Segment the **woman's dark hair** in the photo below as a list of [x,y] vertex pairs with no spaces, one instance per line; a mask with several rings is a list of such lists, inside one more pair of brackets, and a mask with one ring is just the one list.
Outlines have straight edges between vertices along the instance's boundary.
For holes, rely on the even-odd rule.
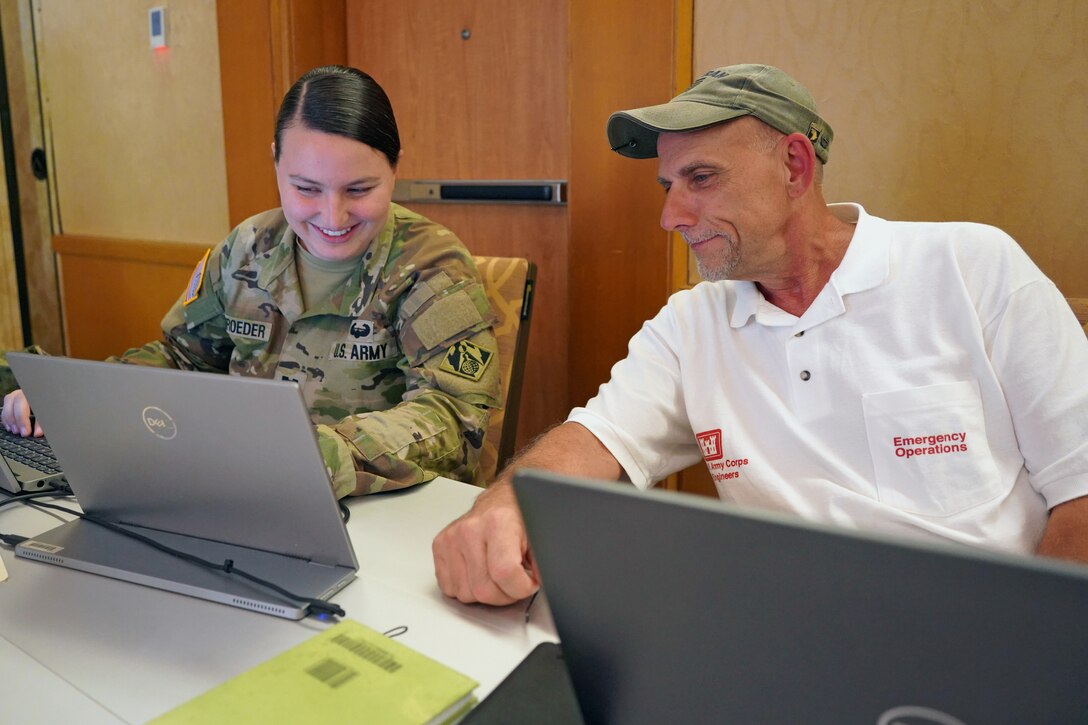
[[355,68],[333,65],[312,69],[299,78],[284,96],[277,118],[275,132],[275,160],[279,161],[282,145],[282,135],[286,129],[296,125],[318,131],[342,136],[367,144],[386,156],[391,166],[395,167],[400,153],[400,139],[391,104],[384,90],[371,76]]

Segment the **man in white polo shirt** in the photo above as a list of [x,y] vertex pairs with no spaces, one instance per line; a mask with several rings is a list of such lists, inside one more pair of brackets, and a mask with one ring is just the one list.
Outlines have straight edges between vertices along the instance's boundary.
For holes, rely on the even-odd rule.
[[503,604],[531,595],[538,584],[510,484],[513,468],[531,467],[608,480],[628,480],[643,488],[703,458],[723,500],[798,514],[814,521],[960,542],[965,544],[1088,560],[1088,341],[1062,296],[1009,235],[980,224],[891,222],[872,216],[857,204],[825,204],[820,183],[833,135],[808,92],[776,67],[743,65],[712,70],[667,104],[612,114],[607,132],[614,151],[633,158],[659,157],[659,180],[666,191],[661,226],[682,233],[707,281],[677,295],[631,340],[629,350],[596,397],[520,455],[469,511],[434,539],[436,575],[444,593],[459,600]]

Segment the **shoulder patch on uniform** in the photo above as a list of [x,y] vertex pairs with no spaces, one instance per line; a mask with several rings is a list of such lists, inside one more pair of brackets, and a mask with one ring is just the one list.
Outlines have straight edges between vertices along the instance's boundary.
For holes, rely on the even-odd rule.
[[183,301],[186,306],[197,299],[201,288],[206,268],[207,261],[211,251],[210,247],[197,264],[192,274],[189,282],[186,288]]
[[484,322],[483,318],[473,299],[466,290],[463,289],[449,295],[436,299],[427,309],[412,320],[409,324],[411,330],[426,350],[432,350],[462,332],[474,328]]
[[494,356],[494,352],[481,347],[467,340],[461,340],[450,347],[440,365],[440,369],[474,381],[479,381]]

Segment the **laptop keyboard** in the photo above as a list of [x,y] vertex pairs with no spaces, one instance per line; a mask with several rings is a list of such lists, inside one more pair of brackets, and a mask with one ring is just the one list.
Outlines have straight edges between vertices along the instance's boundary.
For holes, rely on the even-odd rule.
[[0,453],[6,458],[38,470],[47,475],[60,474],[61,470],[50,446],[45,438],[24,437],[10,433],[6,429],[0,428]]

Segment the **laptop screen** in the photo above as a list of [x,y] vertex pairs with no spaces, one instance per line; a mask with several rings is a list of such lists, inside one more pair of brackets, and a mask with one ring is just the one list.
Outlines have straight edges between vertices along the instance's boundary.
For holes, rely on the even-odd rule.
[[1088,721],[1088,626],[1088,567],[890,538],[808,524],[775,514],[742,510],[709,499],[661,491],[641,492],[627,485],[586,481],[532,471],[517,474],[515,489],[579,703],[588,722],[622,723],[701,722],[941,723],[1067,723]]
[[[291,590],[292,582],[309,590],[302,595],[319,599],[352,578],[358,566],[320,453],[308,412],[296,386],[289,382],[13,353],[8,359],[48,437],[82,510],[106,520],[153,532],[177,546],[180,539],[190,539],[202,557],[223,562],[256,553],[252,564],[268,574],[264,577]],[[128,553],[134,546],[119,534],[82,531],[92,523],[78,520],[66,528],[62,539],[27,542],[16,551],[23,556],[202,596],[216,586],[202,571],[196,581],[178,582],[160,573],[175,570],[175,564],[141,555],[139,563]],[[227,586],[225,592],[206,597],[234,603],[238,593]],[[208,543],[230,547],[225,554],[207,552]],[[334,573],[315,577],[319,569]]]

